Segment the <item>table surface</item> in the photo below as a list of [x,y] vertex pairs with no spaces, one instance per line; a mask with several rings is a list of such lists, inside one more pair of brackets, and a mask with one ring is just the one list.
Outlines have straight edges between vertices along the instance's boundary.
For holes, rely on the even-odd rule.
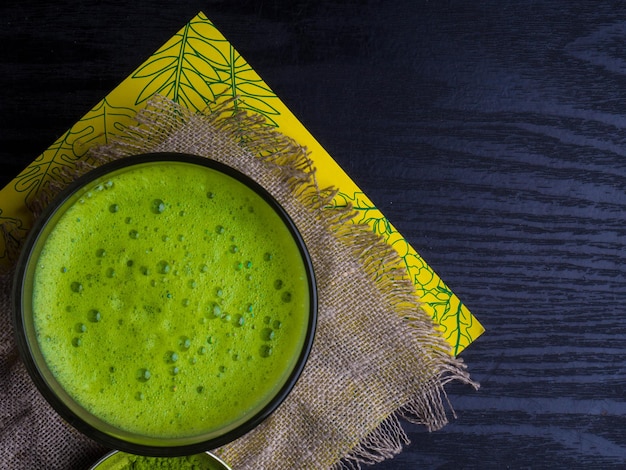
[[56,2],[4,2],[0,8],[0,157],[3,186],[200,10],[204,11],[294,113],[487,328],[487,332],[462,354],[481,390],[453,385],[447,389],[458,416],[440,432],[430,433],[415,425],[405,425],[412,443],[395,459],[376,465],[375,469],[454,468],[614,468],[626,465],[626,314],[625,224],[626,192],[626,8],[595,2],[327,1],[287,0],[233,2],[228,0],[127,2]]

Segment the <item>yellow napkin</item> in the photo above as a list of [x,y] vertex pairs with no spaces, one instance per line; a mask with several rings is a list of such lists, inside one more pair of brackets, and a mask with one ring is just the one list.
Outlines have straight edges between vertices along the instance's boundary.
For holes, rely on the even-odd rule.
[[129,125],[136,112],[145,106],[147,100],[156,93],[163,95],[193,111],[203,111],[209,104],[239,96],[239,107],[262,115],[280,131],[306,147],[317,169],[317,177],[321,187],[332,186],[340,189],[333,201],[334,206],[352,205],[360,215],[353,221],[367,223],[391,245],[402,258],[416,287],[424,308],[441,327],[446,340],[451,344],[453,354],[458,354],[484,332],[483,327],[465,306],[321,146],[209,20],[203,13],[199,13],[117,87],[64,134],[0,192],[0,261],[5,267],[9,266],[31,225],[37,197],[46,185],[63,177],[63,168],[70,170],[81,160],[92,146],[107,143],[111,137],[120,133]]

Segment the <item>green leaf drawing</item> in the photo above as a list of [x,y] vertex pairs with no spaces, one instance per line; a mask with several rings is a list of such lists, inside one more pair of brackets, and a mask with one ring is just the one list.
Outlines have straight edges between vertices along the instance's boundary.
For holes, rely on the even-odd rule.
[[63,181],[62,172],[62,168],[72,169],[80,158],[74,151],[74,143],[79,139],[89,133],[88,129],[74,127],[65,133],[53,144],[30,164],[14,181],[14,188],[17,193],[25,193],[24,199],[28,208],[33,200],[39,193],[42,188],[50,181]]
[[439,322],[444,330],[444,336],[451,344],[455,345],[453,351],[455,355],[460,351],[471,343],[473,339],[470,333],[474,320],[470,313],[443,282],[440,282],[436,289],[437,297],[441,299],[439,302],[433,302],[429,304],[438,310]]
[[136,115],[136,110],[129,107],[112,106],[105,98],[77,123],[87,131],[86,135],[79,140],[74,142],[74,150],[77,154],[84,155],[87,148],[96,143],[101,144],[109,143],[112,136],[119,135],[126,131]]
[[367,224],[386,241],[393,239],[392,244],[402,259],[411,279],[416,287],[418,295],[423,303],[428,305],[434,322],[441,325],[444,337],[453,347],[453,354],[457,354],[474,340],[470,333],[474,320],[470,313],[446,285],[436,275],[420,256],[410,249],[408,241],[402,237],[376,207],[369,200],[363,192],[355,192],[352,196],[339,192],[335,197],[332,206],[336,208],[351,206],[357,212],[353,222]]
[[276,96],[232,46],[202,14],[191,21],[165,46],[154,54],[148,62],[133,73],[132,78],[145,81],[138,95],[135,104],[142,104],[155,94],[161,94],[192,110],[201,111],[222,99],[238,97],[234,110],[243,109],[264,115],[269,123],[277,127],[274,117],[281,113],[270,103],[277,100]]
[[349,204],[355,212],[356,210],[356,216],[353,222],[368,224],[373,228],[374,232],[382,236],[386,241],[390,235],[395,232],[388,220],[369,200],[363,192],[355,192],[352,197],[347,194],[339,192],[335,197],[333,204],[334,207],[347,207]]
[[28,166],[14,181],[14,188],[16,192],[23,193],[27,208],[49,181],[63,182],[63,171],[71,171],[79,160],[84,156],[88,148],[95,143],[106,143],[111,135],[122,131],[134,116],[135,112],[132,108],[111,106],[105,98]]

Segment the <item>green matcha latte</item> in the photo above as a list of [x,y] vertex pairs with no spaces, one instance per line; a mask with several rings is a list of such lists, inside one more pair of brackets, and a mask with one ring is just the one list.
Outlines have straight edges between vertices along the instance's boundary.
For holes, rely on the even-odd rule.
[[213,438],[244,423],[270,403],[297,367],[309,330],[311,304],[309,274],[299,246],[283,219],[264,198],[238,180],[215,169],[185,161],[160,161],[130,165],[97,179],[70,198],[56,222],[50,224],[32,270],[32,310],[35,337],[48,369],[73,401],[113,429],[150,438],[181,439],[186,442]]

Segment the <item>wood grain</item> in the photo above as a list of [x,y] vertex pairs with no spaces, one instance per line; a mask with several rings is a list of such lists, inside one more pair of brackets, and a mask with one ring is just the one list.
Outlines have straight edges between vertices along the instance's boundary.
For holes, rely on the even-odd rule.
[[626,270],[625,266],[626,150],[626,5],[594,2],[304,1],[239,2],[181,0],[175,3],[155,0],[149,6],[120,1],[76,7],[68,1],[3,4],[0,8],[0,93],[2,181],[3,185],[198,11],[202,9],[487,328],[487,333],[462,354],[481,390],[452,386],[448,391],[458,417],[435,434],[407,423],[411,443],[397,458],[374,466],[378,469],[455,468],[620,468],[626,467]]

